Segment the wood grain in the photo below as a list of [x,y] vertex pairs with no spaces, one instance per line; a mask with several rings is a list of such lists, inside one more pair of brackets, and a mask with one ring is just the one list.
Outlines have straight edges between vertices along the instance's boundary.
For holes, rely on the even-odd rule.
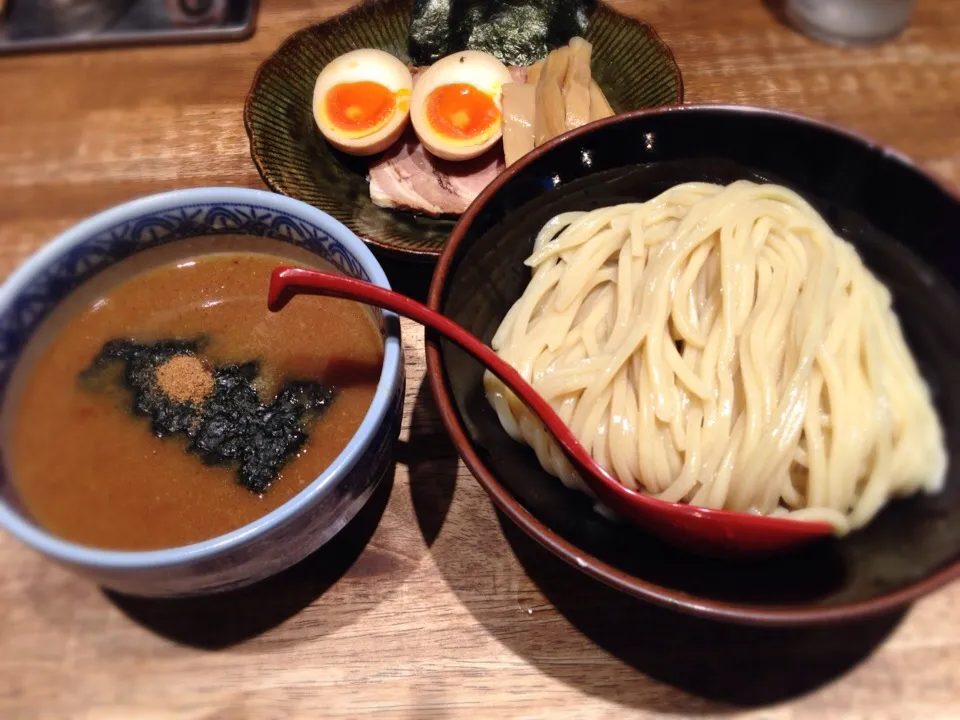
[[[222,600],[160,603],[112,597],[43,560],[4,535],[0,541],[0,718],[213,719],[383,716],[401,718],[497,717],[602,718],[674,716],[732,716],[776,720],[960,718],[960,586],[954,585],[900,615],[856,626],[800,631],[742,629],[693,620],[629,600],[577,575],[501,520],[458,461],[437,419],[423,375],[422,332],[404,324],[409,380],[405,422],[394,481],[340,537],[306,563],[260,587]],[[348,7],[345,1],[264,0],[257,35],[241,44],[120,50],[16,57],[0,60],[0,273],[4,274],[53,234],[92,212],[136,195],[190,185],[262,186],[249,158],[241,117],[243,99],[258,63],[290,32]],[[920,0],[911,26],[899,40],[876,49],[843,50],[815,44],[782,26],[760,0],[718,4],[687,0],[616,0],[615,7],[652,23],[673,49],[684,74],[687,100],[749,103],[797,110],[856,128],[909,154],[957,190],[960,185],[960,3]],[[423,271],[391,265],[392,278],[407,292],[424,292]]]

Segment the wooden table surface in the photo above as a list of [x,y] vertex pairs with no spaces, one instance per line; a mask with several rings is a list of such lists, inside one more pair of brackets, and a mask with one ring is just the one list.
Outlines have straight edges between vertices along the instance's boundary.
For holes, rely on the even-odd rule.
[[[456,456],[438,421],[423,374],[422,333],[404,325],[409,382],[395,479],[338,538],[303,564],[253,590],[213,601],[149,602],[114,597],[52,565],[3,535],[0,541],[0,718],[192,719],[360,717],[370,715],[404,718],[739,716],[763,718],[960,718],[960,583],[899,614],[858,625],[800,631],[744,629],[690,619],[630,600],[576,574],[501,519]],[[0,273],[6,273],[53,234],[88,214],[140,194],[179,187],[219,184],[262,187],[249,156],[241,118],[242,103],[256,66],[287,34],[347,7],[345,0],[264,0],[256,36],[237,44],[23,56],[0,60]],[[795,110],[847,124],[913,156],[948,184],[960,189],[960,2],[920,0],[911,26],[898,41],[873,49],[845,50],[818,45],[782,26],[763,0],[617,0],[617,8],[652,22],[673,50],[684,74],[687,100],[749,103]],[[424,272],[394,266],[392,279],[409,292],[425,292]]]

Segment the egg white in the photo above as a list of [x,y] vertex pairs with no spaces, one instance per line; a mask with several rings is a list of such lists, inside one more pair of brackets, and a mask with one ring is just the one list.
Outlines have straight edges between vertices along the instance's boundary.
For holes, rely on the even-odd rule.
[[[313,98],[313,115],[317,126],[328,142],[344,152],[354,155],[371,155],[381,152],[397,141],[405,128],[409,117],[409,100],[413,85],[411,73],[405,64],[395,57],[384,51],[373,49],[362,49],[349,52],[336,58],[323,68],[315,83]],[[384,125],[371,132],[360,135],[346,131],[332,123],[325,112],[327,94],[336,84],[371,81],[381,84],[397,96],[397,104],[394,113]]]
[[478,51],[463,51],[448,56],[436,62],[417,78],[411,98],[411,122],[418,137],[426,149],[434,155],[447,160],[466,160],[480,155],[499,142],[502,136],[502,123],[496,123],[490,131],[473,138],[454,138],[438,133],[429,122],[426,111],[426,98],[438,87],[459,83],[468,84],[491,97],[497,108],[502,112],[502,85],[513,81],[509,71],[501,61],[490,54]]

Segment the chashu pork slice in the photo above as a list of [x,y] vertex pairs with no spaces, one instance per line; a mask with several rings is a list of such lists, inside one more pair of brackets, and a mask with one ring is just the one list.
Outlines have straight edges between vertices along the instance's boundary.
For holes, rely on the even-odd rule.
[[505,165],[500,147],[495,147],[480,157],[460,162],[453,162],[437,158],[426,151],[412,132],[408,131],[400,140],[370,165],[370,194],[375,206],[406,210],[429,215],[461,214],[483,190],[503,169]]

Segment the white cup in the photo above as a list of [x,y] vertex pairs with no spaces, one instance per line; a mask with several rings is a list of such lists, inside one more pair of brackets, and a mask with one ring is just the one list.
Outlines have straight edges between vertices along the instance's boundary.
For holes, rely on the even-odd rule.
[[914,0],[787,0],[785,7],[786,15],[797,28],[809,36],[828,43],[850,45],[879,43],[897,36],[907,25],[914,6]]

